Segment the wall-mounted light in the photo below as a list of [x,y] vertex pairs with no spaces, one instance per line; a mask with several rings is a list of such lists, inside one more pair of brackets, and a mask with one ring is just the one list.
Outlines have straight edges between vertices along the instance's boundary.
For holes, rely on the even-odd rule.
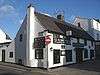
[[51,46],[50,50],[53,51],[53,48]]

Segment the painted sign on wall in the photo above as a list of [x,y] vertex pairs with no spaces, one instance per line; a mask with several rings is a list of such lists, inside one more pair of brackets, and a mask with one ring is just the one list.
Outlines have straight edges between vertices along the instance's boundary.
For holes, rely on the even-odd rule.
[[34,38],[34,48],[45,48],[45,37],[36,37],[38,38]]

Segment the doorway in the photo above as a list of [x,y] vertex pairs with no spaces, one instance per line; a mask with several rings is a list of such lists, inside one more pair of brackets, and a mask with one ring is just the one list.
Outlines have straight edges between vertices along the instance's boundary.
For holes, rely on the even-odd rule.
[[54,64],[60,63],[60,50],[54,50],[53,52],[53,56],[54,58],[53,57]]
[[2,53],[2,62],[5,62],[5,50],[3,48]]
[[83,49],[81,48],[76,48],[76,62],[78,63],[82,63],[83,59]]

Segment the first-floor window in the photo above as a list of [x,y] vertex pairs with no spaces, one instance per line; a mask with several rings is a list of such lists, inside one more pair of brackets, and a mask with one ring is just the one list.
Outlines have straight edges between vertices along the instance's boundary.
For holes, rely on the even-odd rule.
[[54,59],[53,57],[54,64],[56,64],[60,63],[60,50],[54,50],[53,53]]
[[10,53],[9,57],[12,58],[13,58],[13,52],[10,52]]
[[21,33],[20,35],[20,39],[19,37],[20,42],[22,42],[23,35]]
[[90,50],[90,58],[94,57],[94,50]]
[[43,59],[43,49],[35,49],[35,59]]
[[64,40],[66,45],[70,45],[71,43],[71,38],[69,37],[65,37]]
[[86,49],[84,49],[84,58],[88,58],[88,50]]
[[71,62],[72,60],[72,50],[67,50],[65,51],[66,55],[66,62]]

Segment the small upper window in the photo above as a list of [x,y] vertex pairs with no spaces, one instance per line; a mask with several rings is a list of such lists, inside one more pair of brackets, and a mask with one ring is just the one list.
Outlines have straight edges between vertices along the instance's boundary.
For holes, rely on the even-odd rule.
[[9,57],[12,58],[13,58],[13,52],[10,52],[10,53]]
[[60,35],[58,34],[53,34],[53,38],[60,38]]
[[71,45],[71,38],[69,37],[64,38],[65,40],[65,44],[67,45]]
[[80,21],[78,24],[78,27],[81,27]]
[[43,32],[39,32],[38,35],[39,36],[43,36]]
[[69,36],[73,35],[72,34],[72,31],[66,31],[66,35]]
[[61,48],[64,49],[65,49],[65,45],[61,45]]
[[19,38],[20,42],[22,42],[22,38],[23,36],[24,35],[20,34],[20,40]]

